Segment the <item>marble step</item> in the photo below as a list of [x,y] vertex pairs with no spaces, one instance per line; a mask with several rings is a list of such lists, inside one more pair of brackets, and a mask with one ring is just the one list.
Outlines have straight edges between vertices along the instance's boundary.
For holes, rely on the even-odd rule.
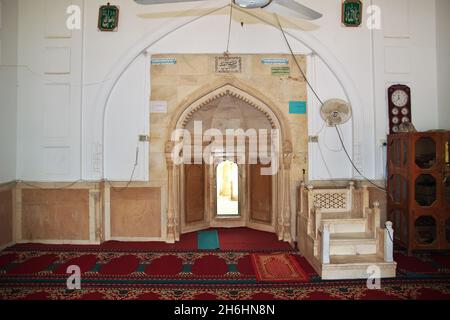
[[394,278],[396,275],[396,270],[397,264],[394,262],[384,262],[384,259],[375,254],[369,254],[367,255],[334,255],[330,256],[330,264],[323,264],[321,267],[321,276],[323,280],[350,279],[368,279],[372,272],[369,268],[374,266],[379,268],[381,278]]
[[366,255],[377,254],[377,239],[374,239],[371,234],[363,233],[335,233],[330,235],[330,256],[339,255],[344,255],[348,256],[353,255]]
[[321,220],[322,224],[329,224],[329,229],[331,234],[340,233],[363,233],[367,231],[366,228],[367,223],[365,218],[350,218],[342,219],[330,218],[326,218]]

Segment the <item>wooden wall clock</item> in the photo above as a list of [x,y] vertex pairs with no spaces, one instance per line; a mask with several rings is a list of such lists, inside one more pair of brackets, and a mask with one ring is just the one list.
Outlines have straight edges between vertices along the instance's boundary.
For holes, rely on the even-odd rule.
[[394,134],[399,132],[400,125],[407,122],[412,123],[411,104],[411,90],[407,85],[392,85],[388,90],[389,110],[389,122],[390,134]]

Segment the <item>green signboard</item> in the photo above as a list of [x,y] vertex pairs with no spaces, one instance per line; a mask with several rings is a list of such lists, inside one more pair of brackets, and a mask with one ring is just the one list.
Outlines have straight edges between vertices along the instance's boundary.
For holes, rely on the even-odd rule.
[[100,7],[99,12],[98,28],[100,31],[104,31],[109,32],[117,31],[118,27],[119,19],[119,8],[120,7],[111,5],[108,2],[108,4]]
[[290,67],[272,67],[271,70],[273,76],[289,76],[290,74]]
[[345,26],[350,27],[358,27],[361,25],[362,21],[362,15],[363,5],[361,1],[359,0],[344,0],[342,6],[342,22]]

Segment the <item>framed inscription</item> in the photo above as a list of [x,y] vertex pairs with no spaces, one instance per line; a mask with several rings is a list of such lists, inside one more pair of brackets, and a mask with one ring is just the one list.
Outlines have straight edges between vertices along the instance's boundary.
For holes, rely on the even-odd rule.
[[359,0],[344,0],[342,3],[342,22],[344,26],[349,27],[359,27],[362,23],[362,15],[363,5],[361,1]]
[[118,30],[119,18],[119,8],[118,6],[110,5],[110,3],[106,4],[108,5],[101,6],[99,10],[98,29],[99,31],[108,32],[113,32]]
[[220,57],[216,57],[215,62],[215,69],[216,73],[241,73],[242,69],[242,61],[241,57],[231,57],[224,56]]
[[273,76],[289,76],[290,74],[290,67],[272,67],[271,70]]

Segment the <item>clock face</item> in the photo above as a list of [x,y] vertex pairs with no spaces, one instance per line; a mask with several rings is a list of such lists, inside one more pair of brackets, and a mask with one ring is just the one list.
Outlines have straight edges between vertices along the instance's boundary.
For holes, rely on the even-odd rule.
[[391,134],[402,132],[402,127],[412,122],[411,97],[411,90],[408,86],[400,84],[395,84],[388,88],[387,92],[388,96],[389,103],[388,107],[389,113],[389,129]]
[[399,90],[401,89],[394,91],[391,97],[391,100],[394,105],[398,107],[403,107],[407,105],[409,101],[409,97],[407,93],[403,90]]
[[393,104],[397,107],[403,107],[407,105],[409,100],[408,94],[405,91],[401,90],[395,90],[391,98]]

